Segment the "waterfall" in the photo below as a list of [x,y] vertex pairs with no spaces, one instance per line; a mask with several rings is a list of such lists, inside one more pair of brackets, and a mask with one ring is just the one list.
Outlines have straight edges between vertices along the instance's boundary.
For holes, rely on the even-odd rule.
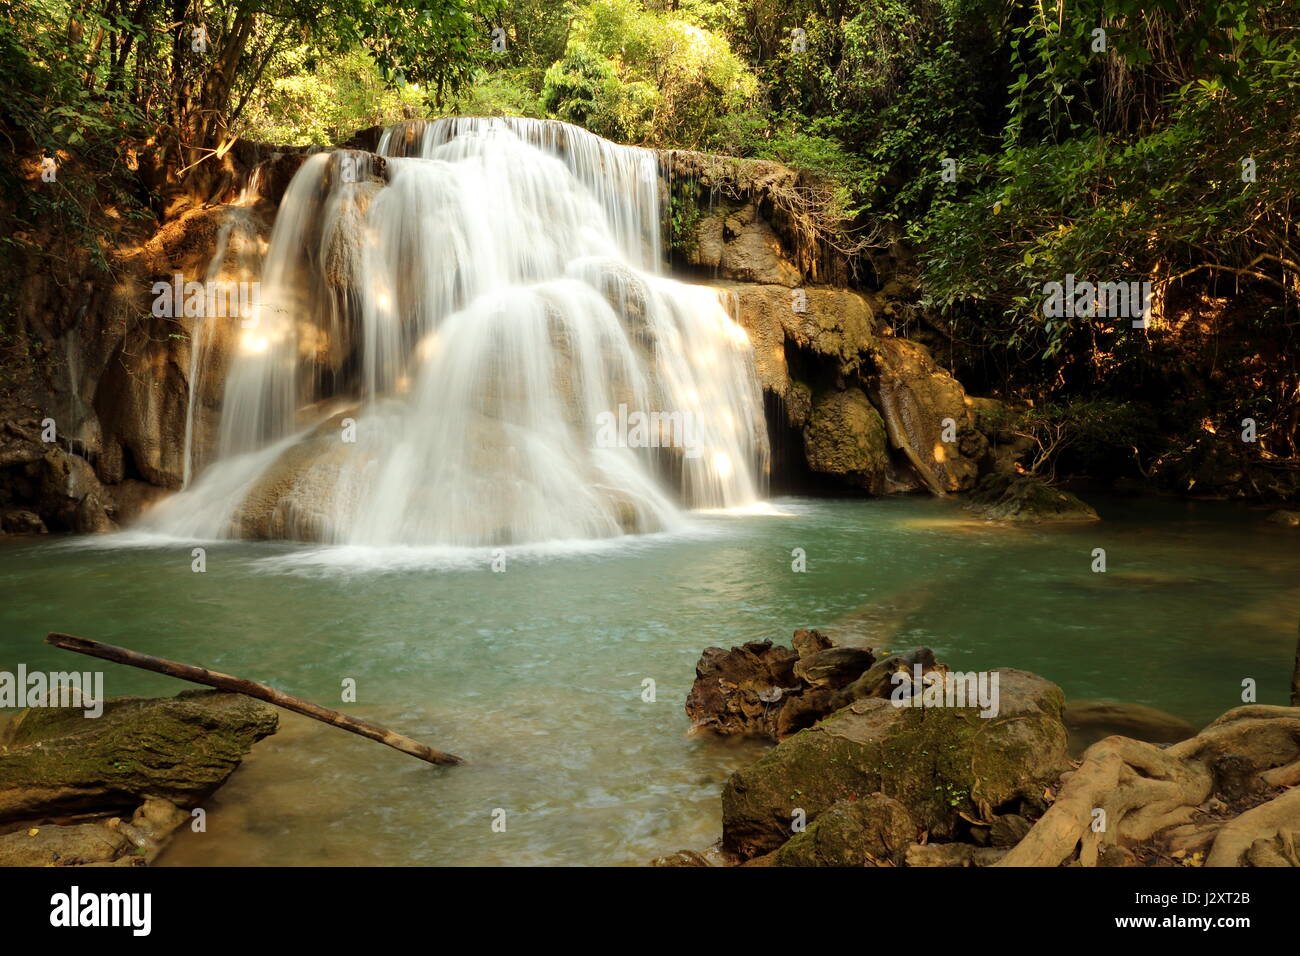
[[384,132],[376,155],[342,149],[308,156],[284,193],[263,265],[258,314],[234,321],[214,457],[183,490],[146,518],[149,529],[182,536],[285,538],[352,544],[485,546],[606,537],[681,527],[685,509],[739,507],[757,502],[765,491],[768,449],[761,394],[748,339],[716,291],[663,277],[656,153],[613,144],[566,123],[524,119],[451,118],[400,124]]

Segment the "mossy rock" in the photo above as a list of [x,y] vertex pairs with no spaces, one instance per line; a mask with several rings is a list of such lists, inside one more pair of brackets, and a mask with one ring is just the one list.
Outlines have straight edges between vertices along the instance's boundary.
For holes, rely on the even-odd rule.
[[888,438],[883,420],[861,389],[850,388],[818,395],[814,402],[809,423],[804,432],[805,455],[809,466],[813,471],[843,478],[874,494],[882,493],[889,463]]
[[961,825],[961,814],[978,820],[1022,798],[1037,798],[1068,764],[1066,729],[1061,718],[1064,695],[1053,683],[1026,671],[998,669],[999,707],[996,716],[982,717],[974,707],[903,708],[884,698],[861,699],[778,744],[757,762],[733,774],[723,789],[723,847],[745,859],[776,849],[789,839],[795,809],[802,809],[811,822],[837,803],[881,793],[903,804],[916,823],[938,839],[951,838]]
[[856,867],[886,864],[902,865],[907,848],[917,837],[916,827],[909,812],[901,803],[882,794],[872,794],[859,801],[841,801],[822,813],[805,831],[794,836],[776,852],[771,861],[774,866]]
[[1094,521],[1100,519],[1095,509],[1071,493],[1056,488],[1033,476],[998,473],[991,473],[982,478],[968,500],[968,508],[991,520],[1036,522],[1041,521]]
[[274,708],[242,695],[211,691],[187,691],[170,698],[115,698],[105,701],[101,717],[85,718],[83,708],[29,708],[12,719],[0,736],[0,821],[93,810],[134,809],[147,797],[163,798],[181,807],[193,807],[221,785],[238,766],[253,744],[276,731],[279,718]]

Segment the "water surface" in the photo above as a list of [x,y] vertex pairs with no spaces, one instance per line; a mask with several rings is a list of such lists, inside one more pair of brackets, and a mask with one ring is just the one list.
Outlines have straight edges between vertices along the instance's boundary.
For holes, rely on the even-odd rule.
[[[244,676],[375,721],[472,761],[447,770],[289,714],[280,733],[262,743],[209,805],[206,833],[182,832],[161,864],[634,864],[679,848],[705,846],[719,836],[718,793],[728,773],[762,752],[759,746],[691,737],[682,707],[702,648],[765,638],[786,642],[795,627],[826,626],[859,643],[895,649],[925,643],[956,669],[1020,666],[1058,682],[1069,695],[1145,702],[1200,725],[1240,702],[1242,678],[1256,679],[1261,703],[1285,703],[1300,606],[1300,551],[1294,531],[1263,523],[1263,513],[1232,504],[1096,498],[1103,523],[1019,530],[971,522],[954,502],[899,498],[880,500],[779,499],[768,514],[698,515],[689,534],[507,553],[505,573],[493,572],[490,551],[317,549],[251,542],[207,544],[206,573],[191,571],[193,541],[124,544],[129,538],[0,540],[0,669],[65,670],[83,663],[40,642],[46,631],[60,630]],[[170,695],[190,685],[124,667],[104,664],[107,694]],[[343,680],[356,680],[358,703],[341,704]],[[1108,572],[1092,573],[1092,550],[1106,549]],[[807,551],[807,573],[790,570],[794,548]],[[644,680],[655,681],[656,702],[642,701]],[[506,832],[491,829],[497,809],[505,810]]]

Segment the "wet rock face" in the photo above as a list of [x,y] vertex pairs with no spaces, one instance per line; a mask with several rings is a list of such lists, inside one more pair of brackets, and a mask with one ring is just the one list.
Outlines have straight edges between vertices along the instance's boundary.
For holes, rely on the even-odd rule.
[[[158,495],[152,489],[179,489],[184,478],[186,421],[191,389],[195,391],[193,447],[197,458],[215,435],[220,409],[226,355],[240,328],[237,318],[219,320],[198,382],[190,382],[192,336],[199,320],[191,316],[154,316],[155,282],[204,281],[224,230],[228,236],[224,266],[214,278],[223,282],[256,282],[261,240],[269,234],[273,207],[257,210],[228,206],[189,209],[147,234],[121,237],[110,276],[85,264],[82,281],[65,288],[35,273],[19,287],[16,309],[24,336],[42,360],[31,365],[39,371],[0,400],[0,511],[32,510],[50,531],[105,532],[134,517]],[[56,438],[47,442],[47,419],[54,423]],[[233,222],[247,228],[226,230]]]
[[254,743],[275,732],[279,718],[273,708],[241,695],[209,691],[186,691],[170,699],[116,698],[105,701],[102,716],[87,719],[82,707],[29,709],[10,720],[0,737],[0,823],[79,812],[106,812],[137,807],[148,798],[164,799],[180,807],[193,807],[220,786],[238,766]]
[[691,264],[716,269],[725,277],[742,281],[772,284],[793,288],[800,283],[800,271],[788,260],[779,236],[758,212],[755,204],[751,202],[716,210],[699,221],[688,244],[689,254],[688,260]]
[[[875,495],[922,487],[938,495],[971,489],[988,454],[989,441],[976,425],[972,404],[958,380],[934,362],[925,346],[882,333],[872,298],[849,290],[722,281],[711,283],[734,297],[736,318],[750,337],[759,379],[765,390],[782,399],[787,426],[802,430],[806,464],[813,473],[827,475]],[[809,385],[795,377],[808,376]]]
[[824,394],[814,399],[809,423],[804,430],[805,457],[809,466],[815,472],[843,478],[873,494],[881,494],[885,489],[890,463],[888,441],[884,421],[860,389],[853,388]]
[[[791,379],[788,353],[804,352],[825,363],[828,371],[838,374],[852,374],[861,364],[864,349],[874,341],[877,325],[873,305],[867,297],[851,290],[820,287],[792,289],[781,285],[717,281],[708,283],[734,297],[736,318],[750,338],[760,382],[765,389],[788,401],[796,383]],[[801,426],[804,420],[792,422]]]
[[925,486],[935,494],[960,492],[972,488],[979,473],[979,462],[987,451],[988,441],[976,427],[964,389],[951,374],[937,365],[923,345],[903,339],[885,336],[876,340],[872,351],[877,373],[873,381],[873,397],[881,413],[892,445],[903,452]]
[[1063,695],[1056,685],[1026,671],[999,669],[1000,705],[996,716],[981,717],[976,707],[899,707],[880,697],[860,699],[781,743],[754,764],[733,774],[723,790],[723,849],[745,859],[777,849],[792,837],[791,823],[800,809],[812,823],[841,801],[855,801],[879,792],[902,805],[915,823],[936,838],[951,838],[962,825],[962,817],[987,820],[997,809],[1025,799],[1036,799],[1067,765],[1066,730],[1061,718]]

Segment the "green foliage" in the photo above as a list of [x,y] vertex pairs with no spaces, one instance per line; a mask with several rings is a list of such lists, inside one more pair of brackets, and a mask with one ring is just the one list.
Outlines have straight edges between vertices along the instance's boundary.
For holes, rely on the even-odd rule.
[[[722,36],[704,27],[689,10],[659,12],[645,8],[638,0],[593,0],[576,14],[565,55],[546,72],[540,101],[551,116],[586,126],[593,131],[615,139],[647,145],[702,149],[715,148],[725,132],[725,118],[749,108],[758,87],[755,77]],[[706,18],[715,15],[704,4],[694,7]]]
[[549,116],[582,126],[606,138],[626,142],[641,142],[647,138],[656,98],[654,89],[642,82],[623,82],[613,63],[579,40],[571,43],[563,58],[546,71],[540,102]]
[[287,145],[330,145],[340,142],[359,129],[379,125],[389,125],[404,118],[407,112],[423,113],[424,92],[417,83],[401,82],[396,86],[385,83],[372,57],[361,47],[320,61],[314,58],[306,44],[282,51],[275,57],[268,72],[273,78],[243,112],[234,130],[240,136],[260,142]]
[[1151,407],[1131,402],[1103,398],[1045,402],[1013,414],[998,426],[1031,439],[1035,446],[1029,460],[1030,472],[1054,477],[1061,471],[1109,478],[1141,466],[1142,460],[1160,445],[1159,417]]

